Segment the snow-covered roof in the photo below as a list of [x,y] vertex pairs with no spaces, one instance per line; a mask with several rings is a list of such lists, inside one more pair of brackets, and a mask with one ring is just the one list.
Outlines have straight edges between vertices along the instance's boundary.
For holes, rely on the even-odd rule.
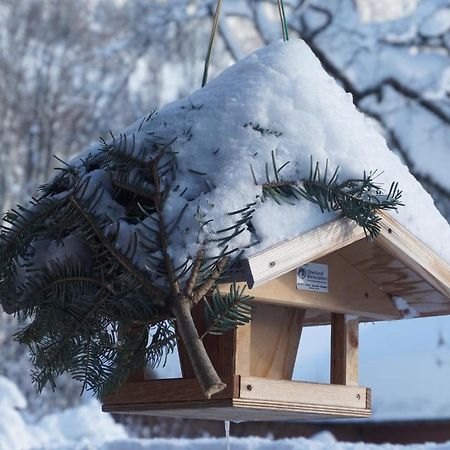
[[[306,200],[280,204],[271,200],[261,201],[261,186],[254,183],[266,180],[266,168],[274,156],[278,167],[283,167],[281,174],[284,180],[308,179],[312,160],[324,167],[327,162],[330,172],[340,166],[339,180],[361,178],[365,172],[378,170],[377,183],[388,189],[395,180],[403,192],[402,201],[405,205],[392,214],[395,219],[446,263],[450,264],[450,227],[435,206],[433,200],[398,157],[389,149],[374,120],[359,112],[353,104],[351,94],[347,93],[326,72],[311,50],[302,40],[294,39],[287,42],[278,42],[261,49],[230,67],[215,79],[188,97],[169,104],[157,112],[138,120],[122,133],[132,145],[130,151],[142,156],[142,150],[152,152],[150,143],[167,144],[177,156],[175,183],[178,187],[169,193],[164,208],[166,223],[177,223],[171,237],[170,252],[176,265],[195,255],[204,239],[215,238],[217,230],[232,229],[239,217],[229,214],[256,202],[251,221],[251,227],[243,226],[227,243],[229,249],[244,249],[244,257],[249,258],[283,242],[291,240],[338,218],[338,213],[323,213],[318,206]],[[133,233],[139,236],[145,229],[127,220],[124,206],[115,202],[107,173],[99,168],[84,175],[104,187],[101,209],[113,223],[120,224],[120,237],[118,245],[126,249]],[[83,168],[80,163],[90,154],[98,154],[101,149],[93,146],[71,163]],[[133,261],[143,270],[147,268],[145,252],[137,251]],[[220,252],[219,248],[211,246],[209,252]]]
[[[325,71],[309,47],[301,39],[269,45],[232,66],[215,79],[189,97],[167,105],[147,121],[139,120],[124,132],[135,136],[136,142],[142,142],[148,135],[169,141],[177,137],[172,146],[178,157],[177,181],[181,188],[169,195],[165,210],[168,221],[175,218],[183,206],[187,208],[178,226],[180,232],[174,237],[171,246],[172,255],[181,261],[189,254],[194,255],[199,244],[199,229],[210,232],[232,226],[236,218],[227,214],[253,202],[262,189],[255,185],[250,166],[258,178],[265,179],[265,163],[270,163],[273,151],[279,165],[289,162],[282,172],[284,179],[308,178],[311,157],[324,166],[327,159],[331,168],[340,167],[340,179],[360,178],[364,172],[377,169],[382,171],[377,180],[388,189],[392,181],[397,181],[403,193],[403,206],[394,217],[414,235],[449,264],[450,260],[450,227],[435,207],[432,199],[395,154],[391,152],[373,120],[360,113],[353,104],[351,95],[345,92]],[[252,219],[253,230],[244,230],[229,242],[229,247],[244,248],[252,244],[246,251],[247,257],[320,226],[336,217],[333,213],[323,214],[318,207],[305,200],[292,205],[268,201],[258,204]]]

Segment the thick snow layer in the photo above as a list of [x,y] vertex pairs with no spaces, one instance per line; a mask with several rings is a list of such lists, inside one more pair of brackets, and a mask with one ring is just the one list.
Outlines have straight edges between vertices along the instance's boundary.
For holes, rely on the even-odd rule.
[[[165,213],[168,221],[174,220],[186,204],[188,208],[178,226],[179,232],[174,234],[171,250],[175,259],[182,261],[196,251],[201,223],[212,219],[202,230],[212,232],[232,225],[235,217],[227,214],[254,201],[260,190],[254,183],[250,170],[251,164],[259,181],[265,181],[265,163],[271,163],[271,156],[274,151],[279,165],[290,162],[282,173],[284,179],[308,178],[311,156],[324,167],[327,159],[331,168],[341,166],[340,180],[362,176],[364,172],[377,169],[383,171],[377,180],[388,189],[392,181],[397,181],[403,191],[404,206],[395,217],[421,240],[450,263],[450,227],[434,206],[432,199],[410,173],[408,169],[390,150],[372,122],[355,108],[351,98],[324,70],[308,46],[301,39],[273,44],[258,51],[226,70],[221,75],[188,98],[169,104],[146,122],[139,120],[125,131],[131,141],[134,134],[137,143],[156,137],[168,142],[176,137],[173,147],[179,162],[176,182],[181,188],[169,196]],[[244,231],[229,242],[229,248],[247,246],[255,243],[255,236],[259,243],[247,250],[247,255],[262,250],[269,246],[303,233],[331,219],[331,214],[323,215],[320,209],[303,200],[294,206],[286,205],[279,206],[270,201],[257,204],[253,220],[254,232]],[[205,193],[205,185],[214,187]]]
[[26,402],[22,394],[14,383],[0,375],[0,450],[25,450],[38,449],[42,450],[85,449],[107,448],[101,446],[108,442],[128,438],[123,426],[114,422],[111,416],[102,412],[100,404],[94,400],[72,409],[68,409],[61,413],[48,415],[33,424],[27,423],[19,410],[26,407]]

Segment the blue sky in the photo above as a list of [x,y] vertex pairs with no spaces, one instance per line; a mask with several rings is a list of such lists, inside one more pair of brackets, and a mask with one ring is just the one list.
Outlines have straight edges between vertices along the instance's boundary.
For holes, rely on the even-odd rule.
[[[374,418],[390,418],[435,417],[450,416],[450,348],[438,347],[439,333],[450,329],[450,317],[439,317],[435,318],[418,319],[362,324],[360,328],[360,384],[372,388]],[[330,327],[311,327],[304,330],[294,373],[294,379],[324,382],[329,381],[330,335]],[[441,366],[437,362],[438,358],[445,361]]]

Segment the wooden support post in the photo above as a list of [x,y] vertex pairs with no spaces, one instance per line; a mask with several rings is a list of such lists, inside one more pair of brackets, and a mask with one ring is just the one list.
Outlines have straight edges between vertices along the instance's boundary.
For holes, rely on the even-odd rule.
[[305,309],[287,307],[260,303],[256,303],[253,313],[251,325],[251,336],[250,357],[251,361],[250,372],[252,376],[274,379],[280,379],[291,380],[303,326]]
[[331,369],[330,380],[331,384],[358,386],[358,334],[359,318],[343,314],[332,314],[331,323]]
[[251,345],[252,327],[252,323],[247,323],[247,324],[239,326],[234,330],[235,339],[234,344],[235,353],[234,360],[234,367],[232,373],[233,375],[237,374],[243,376],[247,376],[251,375]]

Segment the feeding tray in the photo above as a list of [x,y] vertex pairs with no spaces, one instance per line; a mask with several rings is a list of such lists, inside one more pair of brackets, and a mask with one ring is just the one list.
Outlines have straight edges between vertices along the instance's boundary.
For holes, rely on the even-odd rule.
[[171,379],[150,381],[130,382],[118,393],[111,397],[103,407],[104,411],[118,413],[129,413],[178,418],[192,418],[209,420],[252,421],[287,420],[353,417],[370,417],[370,389],[356,386],[342,386],[269,379],[261,377],[248,377],[236,375],[222,378],[228,387],[210,400],[206,400],[195,379]]
[[[248,258],[238,281],[247,283],[255,304],[251,322],[221,336],[206,336],[204,343],[215,368],[228,387],[208,401],[204,398],[182,345],[179,350],[183,379],[145,380],[143,373],[136,374],[115,393],[104,399],[103,410],[109,412],[154,415],[158,416],[242,421],[265,420],[280,420],[351,417],[362,418],[371,415],[371,389],[358,386],[358,326],[360,322],[432,316],[450,314],[450,267],[389,215],[382,213],[381,234],[376,240],[368,241],[360,227],[348,219],[337,219],[292,240],[284,242]],[[331,363],[330,384],[307,383],[291,380],[302,328],[331,323]],[[198,329],[202,330],[202,314],[194,310]],[[228,285],[221,287],[228,292]]]

